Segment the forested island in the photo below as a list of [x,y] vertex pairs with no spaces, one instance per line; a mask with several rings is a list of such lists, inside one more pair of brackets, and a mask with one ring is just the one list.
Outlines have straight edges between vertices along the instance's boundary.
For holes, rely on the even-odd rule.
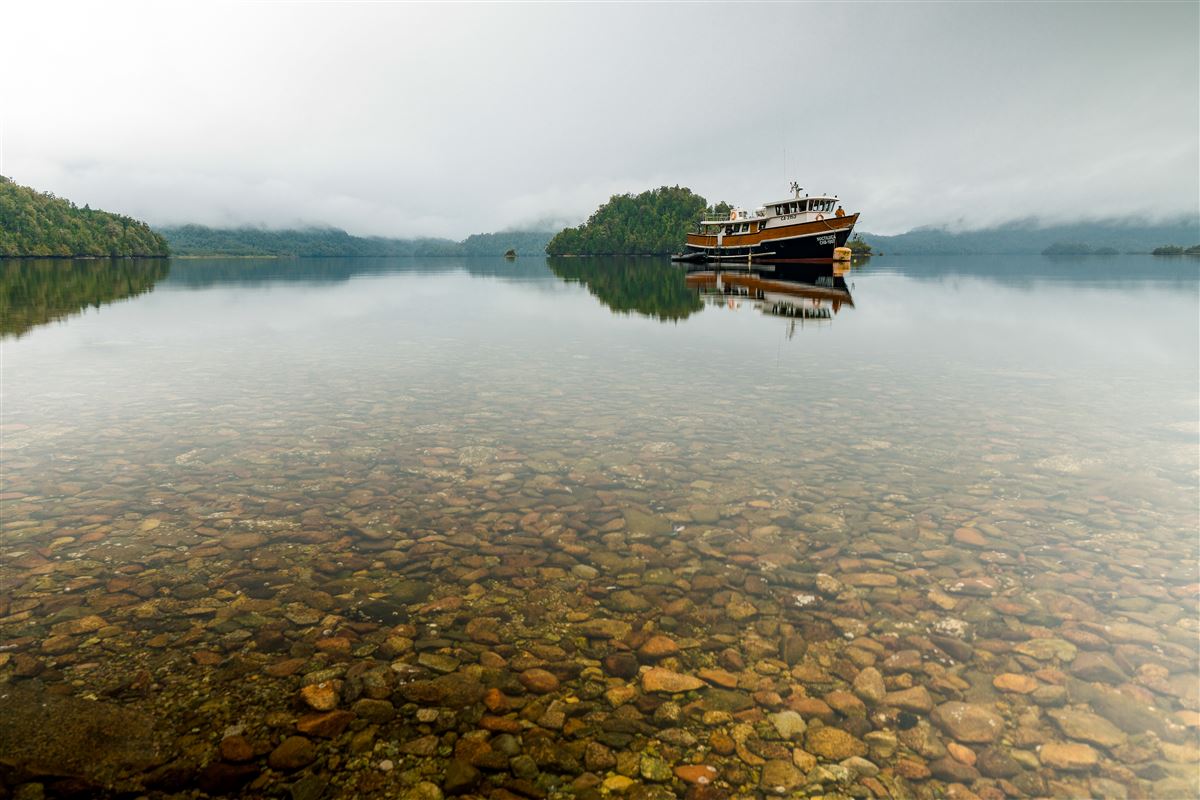
[[170,246],[172,253],[178,256],[223,256],[312,258],[446,256],[503,256],[509,249],[518,254],[541,255],[553,234],[549,232],[515,231],[472,235],[461,241],[439,238],[404,239],[354,236],[338,228],[312,228],[281,230],[254,228],[213,228],[197,225],[158,228]]
[[168,243],[146,224],[126,216],[77,206],[70,201],[17,184],[0,175],[0,257],[159,257],[168,255]]
[[1152,252],[1152,255],[1161,256],[1172,256],[1179,255],[1200,256],[1200,244],[1186,247],[1175,245],[1166,245],[1155,248]]
[[686,188],[665,186],[636,195],[627,194],[615,195],[602,205],[581,226],[565,229],[553,237],[546,248],[547,254],[554,256],[638,255],[668,255],[682,250],[688,233],[699,220],[707,215],[727,216],[731,207],[723,202],[710,207],[705,199]]

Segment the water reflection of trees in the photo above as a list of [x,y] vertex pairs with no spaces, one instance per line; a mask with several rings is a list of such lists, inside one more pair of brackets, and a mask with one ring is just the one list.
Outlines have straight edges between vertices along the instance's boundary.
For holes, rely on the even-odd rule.
[[165,259],[105,259],[72,261],[40,260],[0,260],[0,336],[21,336],[33,328],[80,312],[89,307],[95,307],[148,292],[169,273],[169,262]]
[[552,272],[563,281],[581,283],[598,299],[613,311],[621,313],[637,313],[663,321],[676,321],[684,319],[703,308],[703,304],[696,292],[687,286],[683,269],[666,261],[632,258],[608,257],[586,258],[550,258],[547,262]]

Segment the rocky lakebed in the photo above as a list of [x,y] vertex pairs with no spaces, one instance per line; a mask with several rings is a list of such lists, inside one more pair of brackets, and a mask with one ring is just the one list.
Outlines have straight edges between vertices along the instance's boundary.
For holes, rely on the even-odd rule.
[[[399,798],[403,800],[768,800],[772,798],[1189,800],[1200,795],[1200,567],[1197,551],[1195,361],[1186,351],[1165,368],[1133,346],[1145,339],[1164,353],[1196,293],[1102,285],[999,286],[857,272],[854,314],[788,339],[784,322],[722,305],[669,324],[617,314],[553,275],[506,278],[412,270],[325,282],[269,282],[243,267],[245,282],[161,285],[152,293],[6,340],[0,538],[0,798]],[[1052,309],[1092,329],[1056,341]],[[1102,337],[1119,320],[1136,320],[1138,335]],[[971,327],[940,325],[967,309]]]

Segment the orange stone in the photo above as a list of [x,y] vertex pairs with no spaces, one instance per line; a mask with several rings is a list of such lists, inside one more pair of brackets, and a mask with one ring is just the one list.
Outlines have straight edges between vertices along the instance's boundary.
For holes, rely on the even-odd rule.
[[192,653],[192,659],[196,664],[204,666],[213,666],[219,664],[223,659],[221,655],[212,651],[204,650],[199,650]]
[[534,668],[523,671],[517,678],[525,688],[534,693],[545,694],[555,691],[559,686],[559,680],[554,674],[546,670],[538,668]]
[[1039,751],[1039,758],[1042,764],[1054,768],[1073,771],[1077,770],[1081,771],[1090,769],[1099,763],[1099,753],[1086,744],[1075,743],[1046,742]]
[[702,688],[705,682],[693,676],[678,673],[662,668],[651,668],[642,674],[642,686],[644,691],[649,692],[680,693]]
[[974,766],[976,762],[976,755],[973,750],[963,745],[953,742],[948,742],[946,745],[947,750],[953,758],[961,763],[971,766]]
[[924,764],[918,761],[908,758],[902,758],[895,763],[894,770],[896,774],[909,780],[923,780],[929,778],[932,774],[929,768]]
[[483,715],[478,724],[480,728],[496,732],[516,734],[522,732],[523,728],[519,720],[491,715]]
[[498,712],[507,709],[509,705],[507,697],[497,688],[493,687],[486,692],[483,699],[484,705],[489,711]]
[[318,711],[330,711],[337,707],[338,701],[338,691],[332,680],[305,686],[300,690],[301,699],[312,709]]
[[345,637],[336,636],[319,639],[315,642],[315,646],[319,651],[338,654],[348,654],[351,649],[351,643],[349,639]]
[[654,635],[645,641],[638,650],[639,655],[651,660],[658,660],[678,653],[680,649],[677,643],[672,639],[663,635]]
[[269,665],[263,669],[267,675],[274,677],[287,677],[294,674],[306,663],[306,659],[300,658],[292,658],[278,663]]
[[219,750],[222,758],[228,762],[241,763],[251,760],[254,756],[254,749],[252,745],[243,735],[232,735],[224,738],[219,745]]
[[958,543],[974,547],[986,547],[989,543],[986,537],[977,530],[973,528],[962,527],[956,530],[953,535],[954,541]]
[[715,780],[719,773],[717,769],[709,765],[701,764],[675,767],[674,773],[678,778],[686,783],[704,786]]
[[339,735],[355,718],[355,714],[344,710],[334,710],[329,712],[309,714],[302,717],[296,723],[297,731],[303,734],[325,738],[333,738]]
[[1006,692],[1022,694],[1029,694],[1038,688],[1038,681],[1029,676],[1015,673],[1003,673],[993,678],[993,684],[996,689]]
[[715,731],[710,735],[709,744],[713,751],[720,755],[727,756],[731,755],[735,752],[736,744],[732,738],[727,734],[721,731]]
[[705,669],[698,672],[698,677],[711,684],[728,689],[736,689],[738,685],[738,678],[734,673],[719,669]]

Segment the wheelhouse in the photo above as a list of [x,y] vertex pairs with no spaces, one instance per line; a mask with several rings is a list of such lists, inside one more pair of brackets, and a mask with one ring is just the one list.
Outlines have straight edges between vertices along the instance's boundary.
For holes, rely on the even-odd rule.
[[759,207],[751,213],[741,208],[732,209],[727,218],[713,218],[702,220],[695,231],[701,234],[731,236],[754,233],[772,228],[816,221],[842,215],[837,196],[804,196],[769,203]]
[[763,216],[782,216],[794,214],[823,214],[830,215],[836,213],[838,202],[836,197],[815,196],[800,199],[796,198],[769,204],[759,209],[765,212]]

